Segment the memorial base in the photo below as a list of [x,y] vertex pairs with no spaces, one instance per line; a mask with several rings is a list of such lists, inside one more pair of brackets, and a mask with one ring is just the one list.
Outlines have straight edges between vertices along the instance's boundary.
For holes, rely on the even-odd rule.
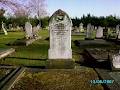
[[48,52],[48,59],[72,59],[72,50],[70,49],[49,49]]
[[103,39],[103,37],[97,37],[94,39]]
[[46,68],[49,69],[74,69],[75,64],[74,61],[73,62],[70,58],[69,60],[63,59],[58,59],[60,60],[56,59],[57,60],[53,59],[49,59],[48,61],[47,59],[47,64]]
[[85,38],[85,40],[94,40],[94,38]]

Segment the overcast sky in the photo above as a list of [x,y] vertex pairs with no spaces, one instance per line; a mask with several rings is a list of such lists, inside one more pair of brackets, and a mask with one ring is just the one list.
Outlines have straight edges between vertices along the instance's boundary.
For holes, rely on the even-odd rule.
[[113,15],[120,16],[120,0],[46,0],[47,8],[47,12],[48,10],[49,15],[52,15],[54,11],[55,12],[57,9],[61,9],[65,11],[67,12],[65,13],[68,13],[70,17],[77,17],[75,16],[80,17],[84,15],[82,14],[87,15],[89,13],[95,16],[107,16],[111,14]]

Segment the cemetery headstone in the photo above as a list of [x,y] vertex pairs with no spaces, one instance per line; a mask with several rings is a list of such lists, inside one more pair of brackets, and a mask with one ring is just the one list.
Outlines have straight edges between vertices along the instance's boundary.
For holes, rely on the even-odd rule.
[[37,26],[38,31],[40,28],[41,30],[41,24],[40,22]]
[[4,23],[2,21],[2,30],[3,30],[5,35],[8,35],[7,31],[4,26]]
[[25,25],[26,39],[32,39],[33,38],[32,25],[28,22],[26,22]]
[[91,28],[92,31],[94,31],[94,25],[92,25]]
[[33,37],[35,38],[38,37],[38,32],[39,28],[37,27],[33,27],[33,31],[32,29],[33,33]]
[[117,25],[116,28],[116,34],[118,34],[120,30],[120,25]]
[[103,29],[103,38],[106,39],[107,39],[108,32],[108,28],[104,28],[106,29]]
[[113,55],[112,58],[112,69],[115,70],[120,70],[120,51],[119,54]]
[[75,32],[78,33],[81,31],[79,29],[76,25],[75,27]]
[[120,39],[120,30],[118,33],[118,39]]
[[103,38],[103,28],[100,26],[99,26],[97,31],[96,32],[96,38]]
[[72,59],[72,55],[71,42],[71,34],[72,26],[72,22],[68,15],[63,11],[59,9],[59,10],[54,13],[50,19],[49,25],[50,39],[50,47],[48,53],[48,58],[51,59]]
[[87,26],[86,34],[86,38],[84,39],[92,39],[93,31],[92,25],[89,23]]
[[95,30],[97,30],[97,26],[95,26]]
[[11,30],[12,26],[12,24],[9,24],[9,30]]
[[80,23],[79,27],[80,31],[80,32],[84,32],[83,23]]

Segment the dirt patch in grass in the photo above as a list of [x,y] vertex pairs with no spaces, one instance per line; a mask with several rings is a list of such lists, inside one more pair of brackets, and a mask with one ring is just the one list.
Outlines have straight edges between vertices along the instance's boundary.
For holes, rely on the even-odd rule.
[[96,73],[95,73],[93,69],[83,68],[85,69],[72,69],[64,70],[66,69],[56,70],[58,69],[44,71],[42,72],[34,73],[26,72],[24,76],[19,80],[11,90],[103,90],[103,88],[100,84],[92,85],[90,82],[90,80],[98,79],[98,77]]

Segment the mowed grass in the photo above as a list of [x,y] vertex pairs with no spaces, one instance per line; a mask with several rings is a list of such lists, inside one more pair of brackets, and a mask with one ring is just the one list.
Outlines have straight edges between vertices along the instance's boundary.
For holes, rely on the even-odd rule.
[[[42,39],[36,41],[32,44],[28,46],[6,46],[6,44],[10,42],[14,42],[17,39],[23,38],[25,34],[23,33],[25,32],[8,32],[8,34],[6,37],[4,34],[0,34],[1,38],[0,39],[0,46],[1,50],[5,50],[3,49],[12,47],[16,49],[16,52],[7,57],[5,60],[1,60],[0,63],[3,64],[13,65],[28,66],[45,66],[46,61],[48,58],[49,40],[44,40],[49,37],[49,31],[44,29],[42,30],[40,30],[39,35],[40,37],[41,35]],[[74,61],[78,61],[80,60],[82,56],[80,56],[80,52],[81,53],[83,49],[82,48],[84,47],[78,48],[73,42],[75,40],[83,40],[84,38],[83,34],[82,36],[72,36],[72,44],[73,58]],[[90,45],[86,46],[83,48],[91,47],[89,46]],[[91,46],[95,48],[97,46]]]
[[[15,65],[26,66],[45,66],[45,61],[47,60],[48,54],[47,55],[49,47],[49,42],[45,40],[44,39],[48,37],[48,32],[47,30],[43,30],[41,31],[40,31],[39,35],[42,36],[42,39],[36,41],[32,44],[28,46],[13,46],[11,47],[16,48],[16,52],[7,57],[5,60],[1,60],[1,62],[0,63],[3,64]],[[6,44],[10,42],[14,42],[17,39],[23,38],[24,36],[24,32],[10,32],[9,36],[3,36],[1,37],[6,38],[6,40],[5,42],[2,38],[1,41],[2,43],[0,44],[5,46],[3,47],[7,47],[5,48],[10,47],[5,45]]]
[[[9,56],[4,60],[0,60],[2,61],[0,63],[3,64],[13,65],[26,66],[45,66],[46,62],[46,61],[48,58],[48,57],[49,41],[45,40],[45,39],[49,37],[49,31],[44,29],[39,32],[39,36],[43,37],[42,38],[42,39],[36,41],[32,44],[28,46],[12,46],[10,47],[16,48],[16,52]],[[25,34],[23,33],[25,32],[10,32],[9,31],[8,36],[1,35],[2,38],[0,40],[1,41],[0,46],[4,46],[5,48],[9,47],[11,46],[8,46],[4,45],[10,42],[13,42],[18,39],[23,38]],[[75,50],[79,51],[77,47],[75,46],[73,42],[72,43],[72,47],[73,51],[77,51]],[[72,42],[73,40],[77,40],[80,38],[78,37],[84,38],[80,36],[77,36],[79,37],[73,36],[72,38]],[[79,57],[77,57],[78,54],[76,53],[72,55],[74,56],[72,57],[74,57],[76,58],[72,60],[77,60],[75,59],[79,60]]]
[[6,37],[5,35],[0,33],[0,48],[1,48],[5,47],[3,48],[7,47],[9,47],[5,45],[8,44],[10,42],[12,42],[16,40],[16,39],[20,39],[24,37],[24,33],[22,32],[8,32],[8,35]]

